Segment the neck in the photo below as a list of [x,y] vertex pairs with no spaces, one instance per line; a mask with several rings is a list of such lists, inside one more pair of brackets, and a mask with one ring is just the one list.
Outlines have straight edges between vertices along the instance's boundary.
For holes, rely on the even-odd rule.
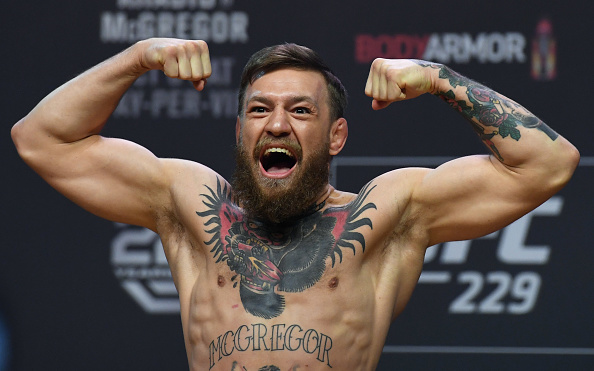
[[317,207],[317,211],[321,209],[325,206],[326,202],[330,196],[335,190],[334,187],[329,184],[327,184],[325,188],[320,194],[315,203],[315,207]]
[[324,190],[320,192],[314,203],[311,204],[306,210],[299,214],[279,222],[275,222],[270,220],[263,219],[256,217],[255,218],[269,225],[283,227],[294,224],[294,223],[315,213],[325,208],[328,199],[334,190],[334,188],[328,184],[324,188]]

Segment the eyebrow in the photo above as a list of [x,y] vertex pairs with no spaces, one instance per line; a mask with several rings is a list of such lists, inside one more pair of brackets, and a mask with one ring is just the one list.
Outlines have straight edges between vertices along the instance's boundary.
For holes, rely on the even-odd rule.
[[[309,103],[317,108],[318,106],[315,100],[309,96],[303,95],[294,96],[290,97],[287,101],[290,105],[298,103],[303,102]],[[247,100],[246,104],[253,102],[258,102],[269,105],[273,104],[272,100],[264,96],[254,95]]]

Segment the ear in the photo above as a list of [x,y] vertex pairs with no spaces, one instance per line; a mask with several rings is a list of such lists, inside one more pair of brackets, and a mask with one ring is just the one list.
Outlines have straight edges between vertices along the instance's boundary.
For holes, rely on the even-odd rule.
[[239,144],[241,129],[241,124],[239,116],[238,115],[236,122],[236,144]]
[[330,145],[330,155],[335,156],[341,151],[345,144],[348,136],[348,127],[346,119],[340,118],[331,125],[329,136],[330,135],[329,141]]

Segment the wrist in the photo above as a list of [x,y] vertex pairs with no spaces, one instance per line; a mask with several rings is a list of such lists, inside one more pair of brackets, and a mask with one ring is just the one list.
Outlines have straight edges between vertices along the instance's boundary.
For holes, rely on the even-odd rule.
[[414,59],[410,60],[420,66],[423,76],[423,83],[422,87],[423,93],[428,93],[434,95],[439,95],[442,91],[441,83],[440,78],[441,74],[440,72],[445,66],[441,64],[423,60]]
[[434,95],[441,95],[453,89],[447,76],[449,76],[454,72],[450,68],[445,65],[441,64],[433,64],[434,68],[432,71],[433,85],[433,90],[431,93]]
[[148,40],[140,40],[124,51],[124,56],[130,64],[130,71],[133,76],[138,77],[152,69],[146,62],[144,59],[145,52],[148,47]]

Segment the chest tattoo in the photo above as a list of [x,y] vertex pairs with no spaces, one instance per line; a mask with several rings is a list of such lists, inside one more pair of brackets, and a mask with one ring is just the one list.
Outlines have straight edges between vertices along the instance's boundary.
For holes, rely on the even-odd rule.
[[326,258],[331,258],[332,268],[338,262],[342,262],[343,249],[350,249],[356,254],[355,241],[365,250],[365,238],[357,229],[366,226],[372,228],[371,219],[361,217],[362,213],[369,209],[377,209],[374,203],[366,202],[366,198],[375,187],[367,184],[353,201],[346,205],[315,212],[285,227],[271,226],[245,216],[241,208],[231,201],[230,190],[227,185],[218,181],[216,190],[207,186],[208,192],[201,195],[207,210],[202,212],[196,212],[198,216],[206,218],[206,231],[212,238],[204,243],[211,247],[211,252],[217,263],[224,261],[234,273],[234,288],[239,283],[240,298],[246,311],[255,316],[269,319],[278,316],[283,312],[285,305],[284,296],[278,292],[302,292],[317,283],[324,272],[326,265]]

